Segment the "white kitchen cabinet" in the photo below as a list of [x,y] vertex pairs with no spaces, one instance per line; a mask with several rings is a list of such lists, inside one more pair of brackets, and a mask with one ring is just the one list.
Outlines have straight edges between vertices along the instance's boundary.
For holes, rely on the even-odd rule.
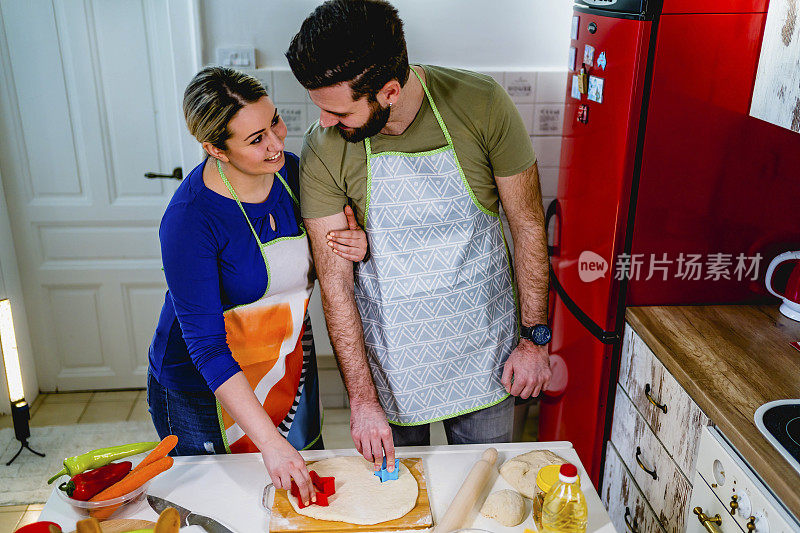
[[[643,520],[640,531],[679,533],[685,530],[687,518],[691,513],[689,505],[698,444],[702,428],[709,424],[709,420],[633,329],[627,324],[624,335],[609,450],[615,449],[624,467],[618,467],[612,454],[607,454],[601,495],[611,494],[616,486],[632,485],[643,497],[656,518],[655,525]],[[609,513],[614,524],[624,524],[626,507],[631,505],[612,505],[609,495]],[[621,479],[625,474],[631,479]]]

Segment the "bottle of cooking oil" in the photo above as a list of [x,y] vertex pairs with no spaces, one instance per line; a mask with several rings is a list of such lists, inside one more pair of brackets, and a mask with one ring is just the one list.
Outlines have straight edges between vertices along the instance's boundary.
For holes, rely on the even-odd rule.
[[546,533],[585,533],[587,525],[588,510],[584,495],[581,490],[576,467],[571,464],[562,464],[559,471],[559,482],[552,486],[545,497],[542,512],[542,531]]

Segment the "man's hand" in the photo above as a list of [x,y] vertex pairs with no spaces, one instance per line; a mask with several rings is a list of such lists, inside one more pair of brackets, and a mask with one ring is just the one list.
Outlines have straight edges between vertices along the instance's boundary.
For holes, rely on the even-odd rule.
[[501,382],[507,392],[514,396],[518,396],[523,399],[538,396],[541,391],[545,389],[551,378],[551,373],[547,346],[539,346],[526,339],[520,339],[519,344],[510,355],[505,364]]
[[393,471],[395,462],[393,438],[391,429],[387,421],[386,416],[380,404],[374,403],[355,404],[351,403],[351,433],[356,449],[367,460],[374,463],[375,471],[381,470],[384,453],[386,458],[387,471]]

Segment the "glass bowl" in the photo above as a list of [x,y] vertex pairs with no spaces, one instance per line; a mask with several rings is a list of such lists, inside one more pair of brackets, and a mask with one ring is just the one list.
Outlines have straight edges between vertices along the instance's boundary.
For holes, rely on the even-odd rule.
[[103,517],[96,517],[100,520],[121,516],[125,510],[131,512],[139,507],[144,500],[150,483],[150,480],[136,489],[122,496],[107,500],[101,501],[84,501],[72,499],[63,491],[57,487],[62,483],[69,481],[70,476],[64,475],[55,482],[57,495],[72,507],[75,512],[82,516],[95,516],[98,512]]

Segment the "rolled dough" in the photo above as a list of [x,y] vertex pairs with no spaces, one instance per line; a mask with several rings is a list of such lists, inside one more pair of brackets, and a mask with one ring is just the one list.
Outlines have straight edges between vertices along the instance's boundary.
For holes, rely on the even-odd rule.
[[381,483],[379,478],[375,476],[373,464],[358,456],[327,458],[309,465],[309,470],[315,470],[321,477],[334,476],[336,493],[329,499],[328,507],[313,505],[300,509],[297,504],[297,499],[287,492],[288,500],[297,513],[317,519],[344,522],[355,524],[369,525],[396,519],[402,517],[415,507],[419,491],[417,481],[405,465],[400,461],[400,472],[398,480]]

